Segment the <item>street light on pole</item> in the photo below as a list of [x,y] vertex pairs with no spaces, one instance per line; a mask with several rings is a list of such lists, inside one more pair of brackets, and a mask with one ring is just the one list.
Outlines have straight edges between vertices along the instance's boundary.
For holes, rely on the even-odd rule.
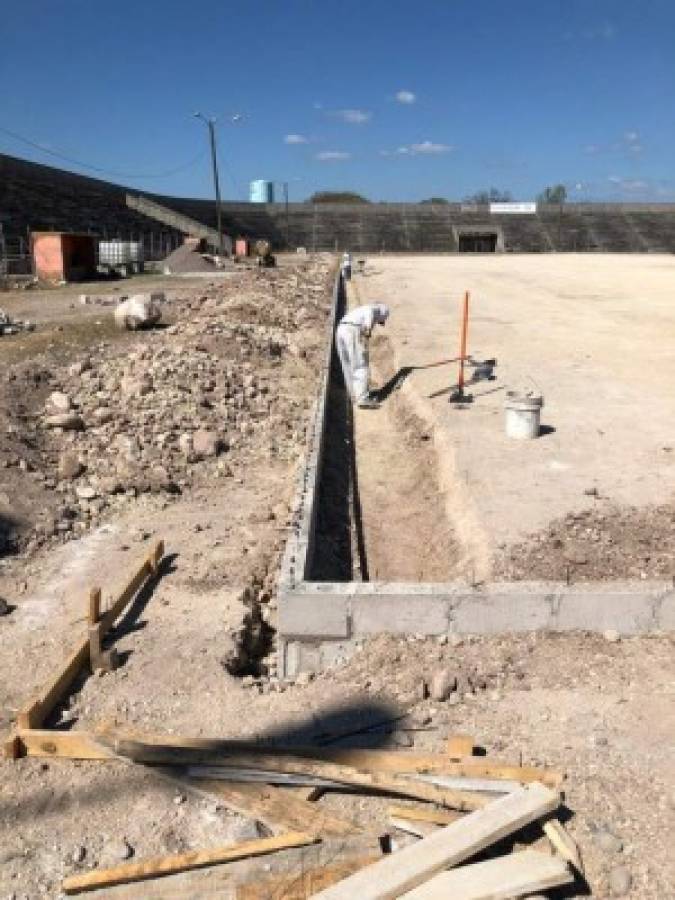
[[195,112],[194,116],[202,120],[208,126],[211,153],[216,207],[216,218],[219,243],[219,254],[221,258],[224,256],[224,245],[222,227],[221,202],[216,148],[215,131],[214,127],[216,119],[212,117],[208,118],[199,112]]

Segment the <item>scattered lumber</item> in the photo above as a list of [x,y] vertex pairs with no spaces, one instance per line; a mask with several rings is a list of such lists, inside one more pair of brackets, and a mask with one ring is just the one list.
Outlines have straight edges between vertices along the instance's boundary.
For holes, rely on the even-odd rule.
[[462,817],[462,814],[453,810],[441,810],[425,807],[411,807],[395,805],[388,806],[388,816],[401,819],[424,822],[440,826],[450,824]]
[[137,881],[156,878],[192,869],[219,864],[266,854],[285,849],[304,846],[316,842],[315,836],[303,833],[292,832],[285,834],[211,849],[155,858],[105,869],[100,869],[66,878],[63,883],[63,889],[66,894],[74,894]]
[[[290,773],[267,769],[261,769],[257,772],[260,782],[289,785],[305,784],[341,790],[355,788],[378,793],[382,793],[423,800],[459,810],[473,810],[481,808],[491,801],[483,795],[465,791],[443,789],[430,785],[421,784],[395,776],[381,776],[358,772],[354,769],[324,764],[320,767],[306,762],[298,765],[297,770]],[[246,781],[256,770],[231,766],[189,766],[184,770],[174,768],[172,774],[183,774],[195,778],[218,778],[234,782]],[[121,757],[135,758],[127,752],[130,747],[122,747]],[[324,773],[317,775],[313,769],[318,769]]]
[[559,794],[541,785],[533,784],[505,796],[445,827],[415,844],[390,855],[319,893],[320,900],[352,900],[357,897],[361,900],[392,900],[423,883],[445,868],[455,866],[524,826],[552,812],[559,806]]
[[559,820],[555,818],[551,818],[543,823],[542,827],[554,850],[564,859],[572,865],[576,872],[583,875],[584,871],[584,867],[579,848],[577,844],[567,831]]
[[449,736],[446,741],[446,752],[448,756],[459,759],[472,756],[476,745],[475,739],[471,735],[458,734]]
[[283,875],[240,885],[236,889],[235,896],[236,900],[295,900],[305,900],[313,895],[376,861],[378,856],[363,856],[342,861],[333,865],[312,868],[289,875]]
[[[92,640],[97,641],[99,648],[104,637],[147,579],[156,572],[164,552],[164,543],[160,540],[123,590],[107,611],[99,616],[97,624],[90,627],[87,634],[73,649],[67,657],[65,663],[56,674],[31,702],[20,711],[17,718],[18,727],[22,730],[40,728],[53,710],[71,691],[73,683],[83,669],[89,666],[91,657],[90,649]],[[90,595],[87,599],[87,617],[89,618],[96,610],[97,605]],[[98,603],[100,613],[100,597]],[[92,638],[92,628],[95,632]]]
[[415,889],[401,896],[407,900],[502,900],[508,900],[573,882],[575,878],[563,859],[528,850],[457,868],[437,875]]
[[[269,746],[245,742],[151,734],[113,730],[65,732],[57,733],[37,728],[19,732],[26,755],[37,756],[108,760],[116,758],[118,742],[131,741],[135,743],[135,761],[146,763],[159,762],[154,751],[185,751],[182,764],[227,765],[232,754],[247,754],[247,766],[252,762],[262,768],[264,758],[273,757],[282,767],[287,759],[295,764],[305,760],[318,764],[327,763],[354,768],[364,773],[379,774],[442,774],[449,777],[501,779],[524,783],[539,782],[553,788],[559,787],[563,780],[562,773],[550,769],[509,765],[490,761],[453,762],[445,754],[402,751],[338,749],[317,747]],[[177,765],[175,755],[169,761],[165,755],[160,761]]]
[[248,818],[258,821],[274,832],[301,831],[319,836],[330,837],[345,837],[358,833],[360,829],[352,822],[341,819],[328,813],[316,804],[301,799],[271,785],[244,783],[227,784],[215,779],[201,779],[183,778],[182,782],[214,795],[228,808]]
[[483,793],[506,794],[518,789],[522,786],[519,781],[502,779],[476,778],[457,776],[417,774],[411,777],[418,781],[449,789],[461,789]]

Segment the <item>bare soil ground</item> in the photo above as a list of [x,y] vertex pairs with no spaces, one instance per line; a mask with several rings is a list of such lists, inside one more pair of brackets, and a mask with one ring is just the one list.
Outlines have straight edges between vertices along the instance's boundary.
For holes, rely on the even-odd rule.
[[[17,711],[60,663],[83,629],[85,598],[91,583],[102,583],[106,597],[116,592],[156,538],[165,537],[170,560],[158,583],[138,600],[115,637],[124,664],[114,674],[89,677],[55,718],[56,727],[81,729],[110,724],[155,732],[339,745],[338,734],[371,726],[354,744],[440,750],[447,734],[468,733],[500,759],[546,764],[568,772],[569,830],[580,842],[593,895],[608,897],[610,875],[625,867],[633,880],[628,895],[637,900],[664,900],[675,878],[670,845],[675,813],[673,638],[664,636],[617,641],[614,636],[530,636],[456,641],[374,638],[329,672],[291,684],[277,680],[273,660],[259,643],[247,661],[240,652],[252,620],[274,624],[276,567],[286,534],[288,506],[324,343],[330,260],[313,269],[242,275],[219,284],[160,282],[174,291],[165,314],[178,330],[107,338],[81,385],[67,369],[92,351],[88,343],[64,350],[59,330],[48,353],[27,351],[10,371],[34,373],[4,384],[0,458],[12,461],[0,471],[10,538],[0,569],[0,594],[15,609],[0,618],[0,728],[8,734]],[[60,896],[60,880],[67,874],[137,858],[214,846],[261,833],[256,824],[228,811],[218,799],[202,799],[127,764],[29,760],[0,761],[0,896],[20,900]],[[186,422],[230,407],[218,373],[234,362],[258,377],[253,397],[236,381],[234,395],[243,397],[227,427],[231,449],[212,459],[182,458],[172,437],[165,445],[171,476],[182,483],[180,492],[145,490],[134,467],[127,472],[129,491],[70,503],[82,528],[37,534],[38,513],[56,493],[55,511],[80,483],[96,484],[102,458],[116,469],[119,453],[102,454],[98,444],[115,436],[89,427],[93,395],[100,389],[126,431],[140,430],[154,447],[159,434],[185,434]],[[345,849],[332,845],[168,879],[160,885],[99,893],[99,897],[232,897],[235,880],[283,868],[295,870]],[[164,385],[176,382],[151,370],[167,348],[180,346],[185,355],[187,380],[200,386],[215,379],[211,410],[200,405],[203,391],[165,407]],[[385,467],[413,457],[434,472],[424,439],[416,451],[416,421],[392,407],[385,425]],[[55,388],[71,393],[88,426],[83,433],[52,435],[47,444],[41,424],[45,399]],[[333,794],[318,805],[385,832],[387,800]],[[135,377],[153,381],[149,393],[131,395],[119,411],[105,382],[107,369],[117,370],[122,357]],[[424,488],[420,504],[414,479],[404,507],[410,509],[409,529],[428,528],[424,508],[438,525],[444,519],[434,490]],[[61,445],[82,452],[89,468],[60,492],[55,460]],[[444,703],[427,699],[425,686],[441,666],[454,671],[458,687]],[[166,427],[149,416],[151,402],[165,410]],[[455,560],[455,536],[447,531],[441,545]],[[385,377],[389,351],[384,343],[377,352]],[[63,290],[63,325],[70,316],[68,292]],[[192,376],[194,359],[205,361],[203,376]],[[270,336],[281,343],[281,353],[268,353]],[[243,665],[241,678],[231,673],[233,659]],[[111,313],[84,309],[84,318]],[[386,528],[375,540],[386,546]],[[99,510],[90,504],[111,497]],[[255,331],[228,331],[250,325]]]
[[[399,393],[432,435],[437,457],[436,479],[445,491],[447,513],[464,558],[480,578],[560,578],[571,565],[573,578],[672,577],[675,573],[675,546],[672,511],[675,434],[672,419],[675,322],[671,293],[675,266],[672,256],[539,255],[529,256],[427,258],[422,257],[370,258],[365,275],[353,279],[361,302],[387,302],[393,311],[386,330],[392,358],[376,376],[381,384],[399,374]],[[468,351],[478,360],[497,357],[496,379],[471,386],[474,402],[460,410],[447,401],[456,384],[461,300],[466,289],[471,293]],[[506,389],[544,394],[543,433],[537,441],[515,441],[505,436],[503,407]]]

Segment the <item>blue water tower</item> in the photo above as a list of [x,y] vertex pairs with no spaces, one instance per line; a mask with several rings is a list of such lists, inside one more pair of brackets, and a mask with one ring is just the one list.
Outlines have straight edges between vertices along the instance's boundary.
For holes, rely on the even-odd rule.
[[256,180],[250,182],[250,203],[274,203],[274,186],[273,182],[265,180]]

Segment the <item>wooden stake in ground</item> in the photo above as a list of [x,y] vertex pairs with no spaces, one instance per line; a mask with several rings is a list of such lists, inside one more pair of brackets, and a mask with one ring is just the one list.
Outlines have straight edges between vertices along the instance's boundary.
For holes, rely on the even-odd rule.
[[81,875],[72,876],[64,880],[63,889],[66,894],[73,894],[148,879],[156,878],[188,870],[262,855],[285,849],[304,846],[316,842],[316,837],[303,833],[292,832],[283,835],[216,848],[150,859],[140,862],[125,864],[111,868],[97,870]]
[[53,710],[70,692],[73,682],[90,661],[90,651],[92,639],[100,645],[104,637],[147,579],[156,572],[164,552],[164,543],[160,540],[106,613],[100,614],[100,600],[88,598],[88,618],[97,612],[98,606],[99,617],[97,623],[90,628],[96,631],[92,637],[91,632],[74,648],[57,674],[26,707],[20,711],[17,720],[19,729],[29,729],[40,728]]
[[394,900],[432,877],[443,869],[457,865],[505,837],[556,809],[560,802],[558,794],[540,785],[533,784],[500,799],[423,839],[419,842],[388,856],[317,895],[324,900]]

